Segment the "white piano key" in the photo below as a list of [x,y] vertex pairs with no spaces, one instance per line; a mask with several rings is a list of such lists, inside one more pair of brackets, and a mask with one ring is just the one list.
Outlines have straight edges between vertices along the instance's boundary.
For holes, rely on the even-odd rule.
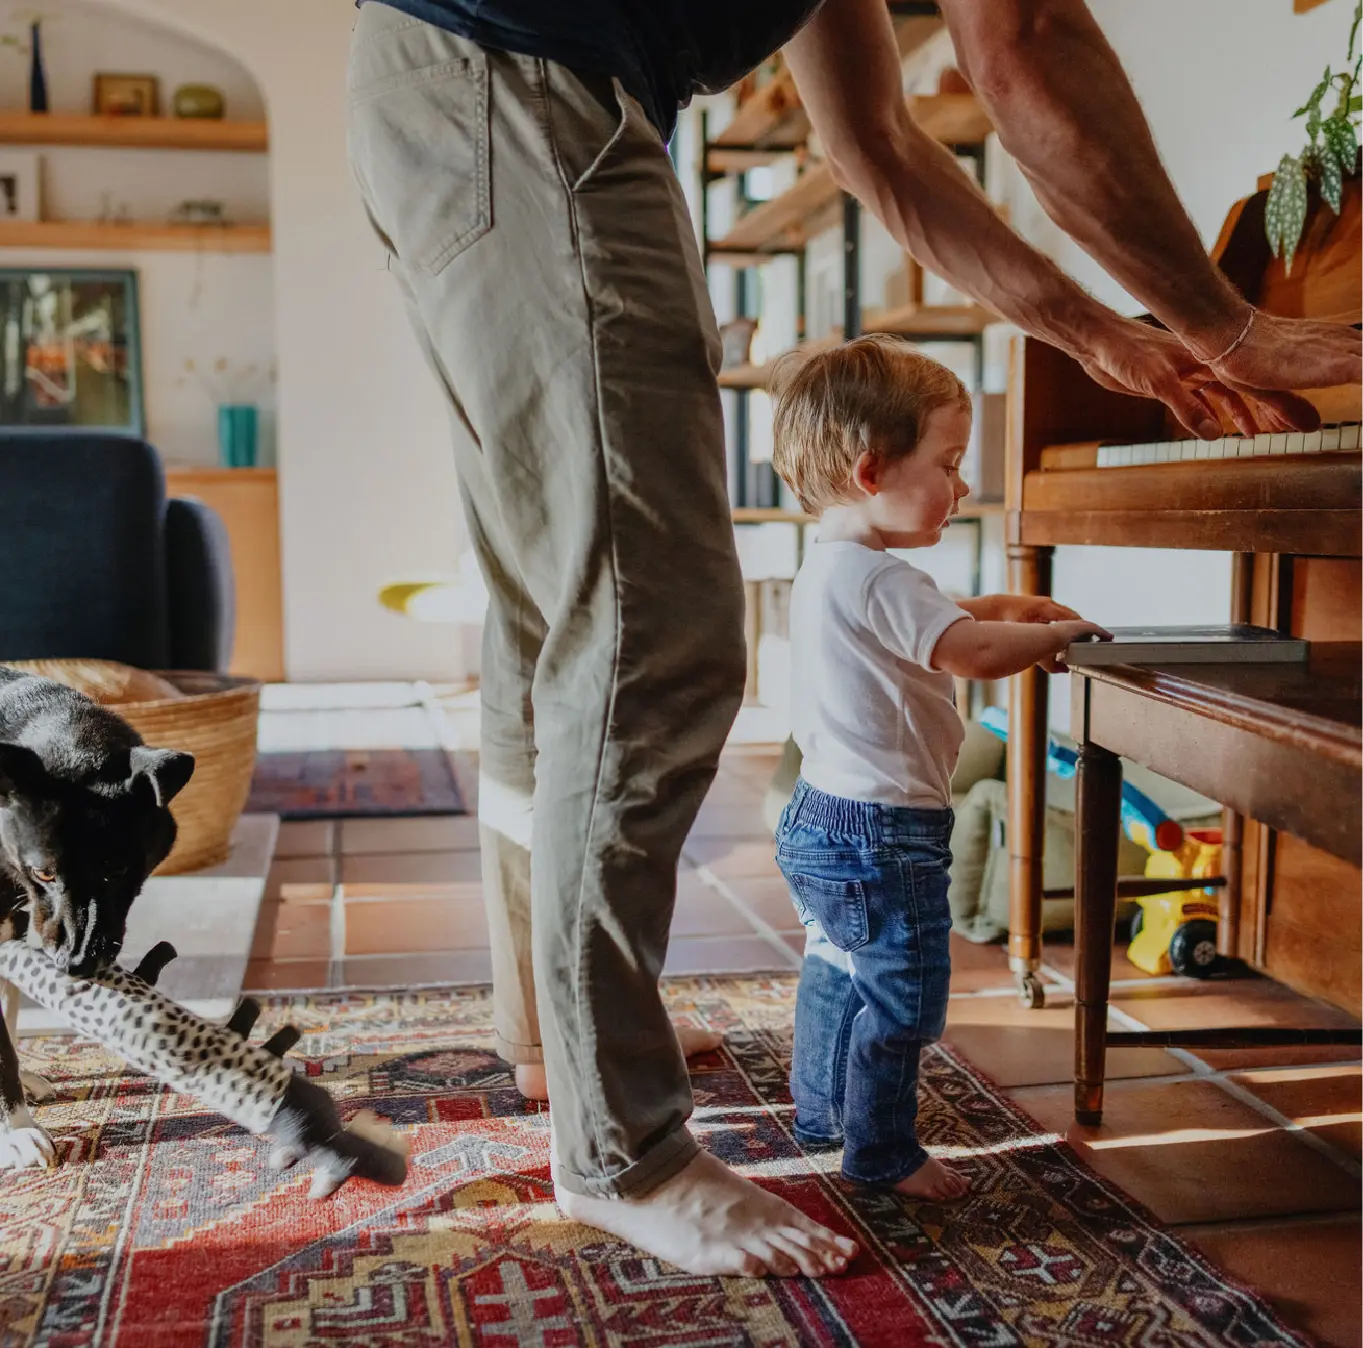
[[1255,456],[1261,456],[1270,454],[1272,437],[1271,433],[1259,433],[1254,438],[1254,451]]
[[1360,446],[1360,426],[1357,422],[1353,424],[1341,427],[1341,433],[1340,450],[1358,450]]
[[1285,452],[1290,455],[1299,455],[1306,452],[1305,436],[1301,431],[1287,434]]
[[1286,444],[1287,438],[1286,434],[1280,433],[1276,433],[1272,436],[1271,449],[1272,454],[1281,454],[1286,452]]
[[1181,453],[1180,457],[1182,461],[1190,461],[1196,459],[1198,448],[1202,442],[1197,440],[1180,442]]
[[1341,446],[1342,432],[1340,427],[1325,427],[1319,432],[1321,452],[1337,452]]
[[1158,461],[1164,463],[1170,462],[1173,456],[1174,442],[1161,442],[1158,448]]

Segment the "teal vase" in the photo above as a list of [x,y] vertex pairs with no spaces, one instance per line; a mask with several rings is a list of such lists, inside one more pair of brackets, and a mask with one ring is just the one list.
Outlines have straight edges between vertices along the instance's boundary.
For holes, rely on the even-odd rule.
[[257,457],[258,423],[258,409],[254,404],[221,405],[218,410],[218,433],[221,466],[231,468],[247,468],[255,466]]

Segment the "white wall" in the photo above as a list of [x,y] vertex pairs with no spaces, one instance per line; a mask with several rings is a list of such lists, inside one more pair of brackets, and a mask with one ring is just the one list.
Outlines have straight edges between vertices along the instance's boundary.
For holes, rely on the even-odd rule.
[[344,85],[348,46],[356,10],[343,0],[94,0],[104,13],[134,15],[228,54],[256,81],[271,125],[268,186],[274,237],[273,268],[274,312],[258,315],[262,326],[273,322],[279,377],[277,390],[287,670],[294,680],[404,677],[459,678],[467,671],[469,643],[462,630],[413,623],[378,607],[375,592],[388,580],[453,570],[464,545],[443,406],[408,330],[380,249],[364,221],[345,155]]

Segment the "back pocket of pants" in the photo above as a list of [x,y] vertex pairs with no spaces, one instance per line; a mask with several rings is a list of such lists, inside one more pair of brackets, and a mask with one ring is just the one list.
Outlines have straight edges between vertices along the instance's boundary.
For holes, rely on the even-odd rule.
[[797,905],[815,918],[831,943],[841,951],[850,953],[865,945],[870,937],[865,887],[859,880],[838,880],[797,872],[789,872],[787,879],[797,899]]
[[492,227],[489,82],[486,62],[461,58],[422,68],[400,71],[354,90],[350,95],[349,122],[350,158],[376,221],[404,263],[434,276]]

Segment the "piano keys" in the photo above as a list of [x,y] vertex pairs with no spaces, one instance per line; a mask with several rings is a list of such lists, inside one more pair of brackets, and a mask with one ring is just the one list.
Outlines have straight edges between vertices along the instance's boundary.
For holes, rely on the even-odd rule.
[[1043,472],[1088,468],[1139,467],[1166,463],[1342,453],[1359,453],[1361,424],[1353,423],[1322,428],[1313,432],[1261,434],[1252,437],[1230,436],[1211,441],[1185,439],[1129,444],[1094,441],[1048,446],[1041,450],[1040,467]]

